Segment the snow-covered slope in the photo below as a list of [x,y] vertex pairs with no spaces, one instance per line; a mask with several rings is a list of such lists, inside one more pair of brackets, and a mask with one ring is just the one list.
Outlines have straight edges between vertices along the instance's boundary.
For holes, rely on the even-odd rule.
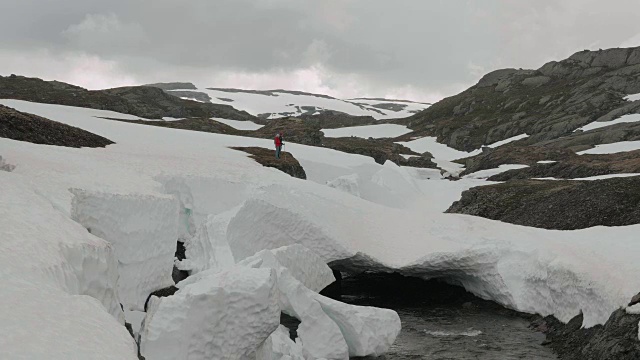
[[427,108],[430,104],[401,100],[373,99],[356,99],[342,100],[325,95],[283,90],[263,90],[218,89],[201,87],[196,90],[191,89],[175,90],[168,90],[178,96],[187,99],[230,105],[237,109],[246,111],[254,115],[267,118],[276,118],[289,116],[310,115],[315,115],[325,111],[335,111],[357,116],[371,116],[377,119],[400,118],[407,117]]
[[[583,311],[585,327],[605,322],[612,311],[627,303],[640,287],[638,252],[638,225],[612,228],[599,227],[573,231],[555,231],[523,227],[465,215],[441,213],[467,188],[488,182],[478,179],[444,180],[434,170],[402,168],[390,163],[378,166],[371,158],[321,148],[290,144],[287,149],[297,157],[308,175],[309,181],[292,178],[274,169],[264,167],[228,146],[272,146],[271,140],[239,137],[154,127],[101,119],[101,111],[0,99],[1,104],[76,126],[113,140],[115,144],[99,149],[73,149],[0,139],[0,154],[7,163],[17,165],[12,172],[0,171],[3,191],[0,200],[0,269],[2,276],[0,355],[8,351],[8,358],[28,358],[30,354],[50,354],[49,358],[66,360],[70,343],[82,343],[88,337],[100,340],[83,343],[79,348],[80,358],[94,358],[85,351],[93,346],[110,347],[103,359],[135,359],[132,341],[124,329],[116,286],[118,252],[70,218],[80,218],[72,206],[77,190],[138,199],[149,199],[148,205],[173,197],[175,201],[176,240],[197,236],[206,227],[200,251],[206,259],[195,263],[203,269],[225,261],[237,262],[259,251],[300,243],[317,254],[323,261],[339,261],[344,267],[390,270],[426,278],[440,278],[464,286],[468,291],[518,310],[556,316],[565,321]],[[39,307],[48,319],[68,319],[66,323],[33,339],[18,330],[24,327],[34,330],[47,325],[33,314]],[[119,276],[130,294],[145,292],[152,277],[137,278]],[[220,241],[229,244],[225,259],[214,258]],[[73,298],[86,305],[77,309],[59,305]],[[141,228],[141,244],[154,233]],[[100,213],[119,210],[108,202]],[[349,179],[349,186],[342,187],[337,179]],[[443,158],[456,157],[443,149]],[[99,226],[109,229],[108,217]],[[162,215],[169,207],[156,207]],[[148,254],[131,254],[141,260]],[[41,300],[51,297],[51,307]],[[25,296],[30,300],[15,306]],[[167,222],[164,214],[157,220]],[[29,343],[28,350],[19,344]]]

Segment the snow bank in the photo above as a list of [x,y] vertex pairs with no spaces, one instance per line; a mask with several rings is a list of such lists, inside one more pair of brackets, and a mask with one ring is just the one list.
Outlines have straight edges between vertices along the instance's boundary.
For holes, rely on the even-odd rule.
[[627,95],[627,96],[623,98],[628,101],[635,101],[640,100],[640,93],[636,94]]
[[466,152],[457,150],[438,142],[436,137],[424,137],[406,142],[397,142],[400,144],[405,146],[418,153],[430,152],[436,159],[448,160],[449,161],[476,155],[482,151],[480,150],[476,150],[472,152]]
[[577,153],[578,155],[591,154],[611,154],[615,153],[632,151],[640,149],[640,141],[625,141],[616,143],[602,144],[596,145],[595,148],[590,149],[582,151]]
[[614,125],[624,123],[632,123],[640,121],[640,114],[628,114],[619,118],[609,121],[604,122],[602,121],[595,121],[575,130],[574,132],[579,130],[586,131],[592,130],[600,128]]
[[327,186],[340,190],[344,192],[355,196],[360,197],[359,186],[358,184],[359,178],[358,174],[352,174],[350,175],[341,176],[332,180],[326,182]]
[[464,178],[473,179],[486,179],[490,177],[504,172],[509,170],[526,168],[529,165],[515,164],[502,164],[497,168],[481,170],[470,174],[465,175]]
[[555,178],[551,177],[541,178],[533,178],[536,180],[575,180],[573,181],[580,180],[593,181],[614,178],[618,178],[627,177],[640,176],[640,173],[623,173],[621,174],[610,174],[600,175],[582,178],[562,179]]
[[141,332],[140,352],[147,359],[159,360],[190,359],[207,359],[235,360],[247,358],[279,327],[280,311],[275,271],[271,269],[251,269],[243,267],[237,267],[226,272],[206,274],[195,281],[189,278],[182,282],[180,290],[172,296],[162,298],[152,297]]
[[394,138],[403,135],[412,131],[412,130],[403,125],[391,124],[380,124],[376,125],[356,126],[331,129],[321,129],[325,136],[330,138],[347,137],[374,138]]
[[257,124],[251,121],[244,121],[234,120],[219,118],[212,118],[212,120],[228,125],[238,130],[256,130],[262,128],[264,125]]
[[487,145],[487,147],[492,148],[496,148],[509,143],[512,142],[516,141],[529,137],[529,135],[525,133],[526,134],[522,134],[518,135],[493,143],[489,145]]
[[118,261],[118,271],[119,275],[118,288],[122,304],[129,310],[143,310],[145,302],[151,292],[173,285],[172,274],[175,250],[178,233],[178,202],[172,196],[126,196],[75,190],[72,206],[72,218],[85,227],[92,233],[112,244]]

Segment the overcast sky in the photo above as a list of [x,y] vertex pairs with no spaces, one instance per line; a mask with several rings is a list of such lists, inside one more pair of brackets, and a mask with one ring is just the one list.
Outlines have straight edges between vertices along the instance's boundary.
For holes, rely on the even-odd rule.
[[92,89],[166,81],[190,81],[199,86],[262,89],[282,88],[323,93],[339,97],[373,96],[432,101],[455,94],[476,82],[485,72],[504,67],[537,68],[547,61],[565,58],[578,50],[640,45],[640,0],[250,0],[0,0],[0,75],[18,74],[68,82]]

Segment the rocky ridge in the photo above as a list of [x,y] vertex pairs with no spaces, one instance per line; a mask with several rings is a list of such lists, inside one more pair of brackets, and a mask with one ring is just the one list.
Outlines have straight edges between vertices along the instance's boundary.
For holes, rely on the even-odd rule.
[[39,116],[18,111],[12,108],[0,105],[0,137],[39,144],[61,146],[78,148],[83,147],[104,147],[114,142],[103,137],[78,128],[47,119]]
[[143,86],[135,86],[101,90],[89,90],[76,86],[56,81],[46,81],[36,78],[12,75],[5,77],[0,76],[0,98],[89,108],[119,112],[151,119],[159,119],[165,117],[183,118],[190,117],[218,117],[237,120],[254,120],[255,117],[243,111],[239,111],[228,105],[215,104],[184,100],[168,94],[157,87]]

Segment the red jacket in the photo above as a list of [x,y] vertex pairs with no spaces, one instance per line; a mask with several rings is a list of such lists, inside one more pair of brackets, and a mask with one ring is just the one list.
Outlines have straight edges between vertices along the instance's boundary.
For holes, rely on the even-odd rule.
[[274,140],[276,148],[277,147],[283,146],[282,145],[282,141],[281,137],[277,135]]

